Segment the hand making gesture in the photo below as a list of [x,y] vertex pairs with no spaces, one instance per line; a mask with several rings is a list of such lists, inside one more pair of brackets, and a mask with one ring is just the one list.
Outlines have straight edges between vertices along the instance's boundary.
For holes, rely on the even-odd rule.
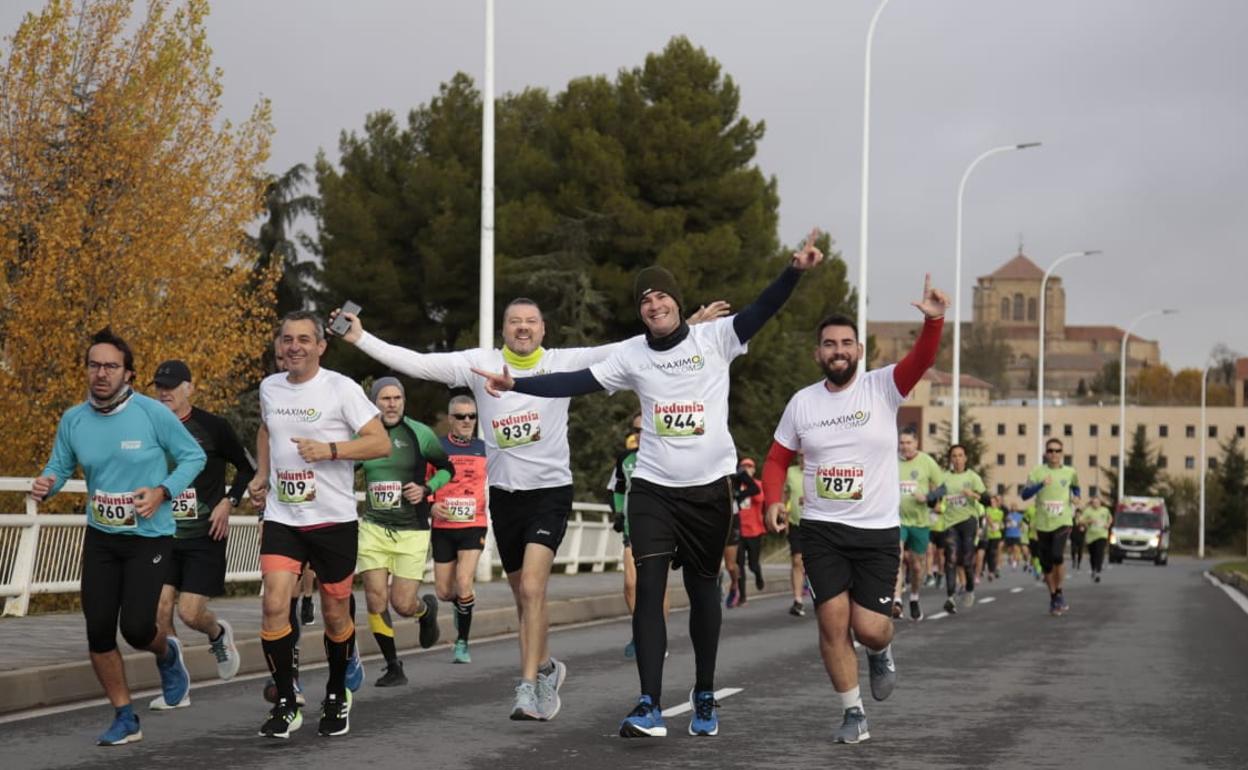
[[950,303],[948,296],[942,291],[932,287],[930,273],[925,275],[922,300],[918,302],[911,302],[913,306],[917,308],[928,318],[939,318],[943,317]]
[[815,246],[815,242],[821,233],[818,228],[813,228],[798,251],[793,253],[791,266],[800,271],[808,271],[820,263],[824,257],[823,253]]

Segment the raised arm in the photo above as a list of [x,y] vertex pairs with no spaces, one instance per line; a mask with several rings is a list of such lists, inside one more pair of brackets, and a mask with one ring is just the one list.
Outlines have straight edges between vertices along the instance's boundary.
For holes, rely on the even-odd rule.
[[747,343],[783,305],[795,289],[802,274],[819,264],[823,258],[823,253],[813,244],[819,235],[819,229],[813,229],[800,249],[794,253],[790,265],[785,268],[784,272],[764,290],[755,301],[740,311],[733,319],[734,329],[740,342]]
[[466,369],[467,362],[461,352],[439,353],[421,353],[388,343],[365,331],[357,315],[336,310],[330,315],[330,324],[340,314],[351,322],[350,328],[341,338],[355,345],[365,354],[395,371],[417,379],[442,383],[451,386],[467,384]]
[[934,364],[938,351],[943,325],[943,317],[950,300],[943,292],[931,286],[930,274],[926,274],[922,298],[920,302],[910,303],[923,313],[925,317],[923,328],[913,348],[894,368],[893,378],[899,393],[908,396],[923,375]]

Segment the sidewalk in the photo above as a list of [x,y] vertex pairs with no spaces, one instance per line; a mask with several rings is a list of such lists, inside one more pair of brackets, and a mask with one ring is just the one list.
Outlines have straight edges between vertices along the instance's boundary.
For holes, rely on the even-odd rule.
[[[0,619],[0,648],[7,652],[0,660],[0,714],[98,697],[102,694],[88,660],[83,617],[77,612]],[[622,595],[623,575],[620,571],[571,575],[552,574],[548,590],[551,626],[555,626],[623,616],[628,612]],[[214,600],[209,607],[233,625],[242,663],[240,675],[265,671],[259,640],[261,614],[259,597]],[[511,592],[506,579],[476,585],[476,606],[472,625],[473,636],[480,638],[517,631],[517,620]],[[216,679],[216,664],[203,635],[186,629],[175,621],[185,645],[186,660],[193,682]],[[158,686],[158,675],[150,653],[135,653],[119,638],[119,647],[126,661],[127,678],[132,691]],[[304,636],[318,641],[300,644],[302,662],[322,662],[325,653],[319,639],[323,630],[318,609],[317,624],[303,628]],[[356,592],[358,639],[362,655],[377,653],[376,643],[367,628],[363,593]],[[418,647],[416,622],[395,617],[396,642],[400,650]],[[769,591],[788,591],[787,567],[764,565]],[[451,604],[439,603],[440,646],[454,640]],[[675,608],[688,606],[678,576],[672,576],[671,604]],[[432,592],[432,584],[424,585],[421,593]]]

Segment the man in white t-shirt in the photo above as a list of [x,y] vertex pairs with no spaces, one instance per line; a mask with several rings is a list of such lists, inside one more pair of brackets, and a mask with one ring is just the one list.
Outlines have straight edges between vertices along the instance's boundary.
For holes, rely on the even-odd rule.
[[840,315],[827,317],[819,326],[815,356],[826,378],[799,391],[790,400],[779,422],[764,470],[768,529],[779,532],[785,516],[782,495],[786,472],[796,451],[803,453],[804,501],[800,532],[803,561],[812,590],[820,632],[820,652],[844,711],[842,725],[835,735],[836,742],[855,743],[869,738],[858,685],[858,665],[850,632],[867,648],[873,697],[883,701],[892,691],[896,677],[891,653],[893,585],[899,566],[899,475],[896,457],[897,413],[903,401],[935,359],[948,300],[942,292],[930,287],[930,275],[925,281],[923,300],[914,304],[927,318],[913,350],[898,364],[858,375],[857,365],[864,352],[854,320]]
[[721,619],[718,571],[732,516],[732,489],[728,480],[736,471],[736,448],[728,429],[729,364],[747,350],[746,343],[785,302],[803,273],[822,261],[812,235],[783,274],[750,305],[734,316],[691,327],[681,320],[682,298],[674,276],[662,267],[648,267],[639,273],[635,287],[636,305],[647,332],[624,342],[604,360],[582,371],[514,379],[505,367],[499,374],[477,369],[489,394],[509,398],[517,392],[557,399],[597,391],[635,390],[641,402],[642,426],[640,445],[627,499],[630,537],[638,573],[633,628],[641,690],[637,705],[620,726],[621,737],[666,736],[660,701],[667,632],[661,607],[671,564],[682,566],[685,587],[690,598],[690,633],[695,651],[696,675],[690,698],[693,713],[690,735],[717,735],[718,722],[713,683]]
[[258,469],[249,489],[252,500],[263,506],[265,518],[260,557],[263,586],[262,648],[276,686],[277,700],[259,735],[285,739],[302,725],[302,716],[295,700],[293,669],[295,639],[290,618],[290,604],[303,564],[308,561],[319,577],[329,675],[319,728],[320,735],[342,735],[349,731],[350,696],[345,683],[348,662],[354,656],[355,630],[349,607],[357,554],[358,526],[354,486],[354,462],[387,456],[391,447],[377,408],[354,381],[319,365],[326,346],[323,323],[312,313],[296,310],[283,318],[277,347],[287,370],[263,379],[260,388],[260,426],[257,438]]

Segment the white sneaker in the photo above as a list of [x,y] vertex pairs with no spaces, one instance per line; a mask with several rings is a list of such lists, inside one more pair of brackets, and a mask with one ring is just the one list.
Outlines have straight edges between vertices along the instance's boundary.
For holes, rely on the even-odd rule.
[[238,673],[241,663],[235,642],[232,627],[225,619],[217,619],[222,631],[221,636],[215,641],[210,641],[210,650],[216,658],[218,674],[223,681],[231,679]]

